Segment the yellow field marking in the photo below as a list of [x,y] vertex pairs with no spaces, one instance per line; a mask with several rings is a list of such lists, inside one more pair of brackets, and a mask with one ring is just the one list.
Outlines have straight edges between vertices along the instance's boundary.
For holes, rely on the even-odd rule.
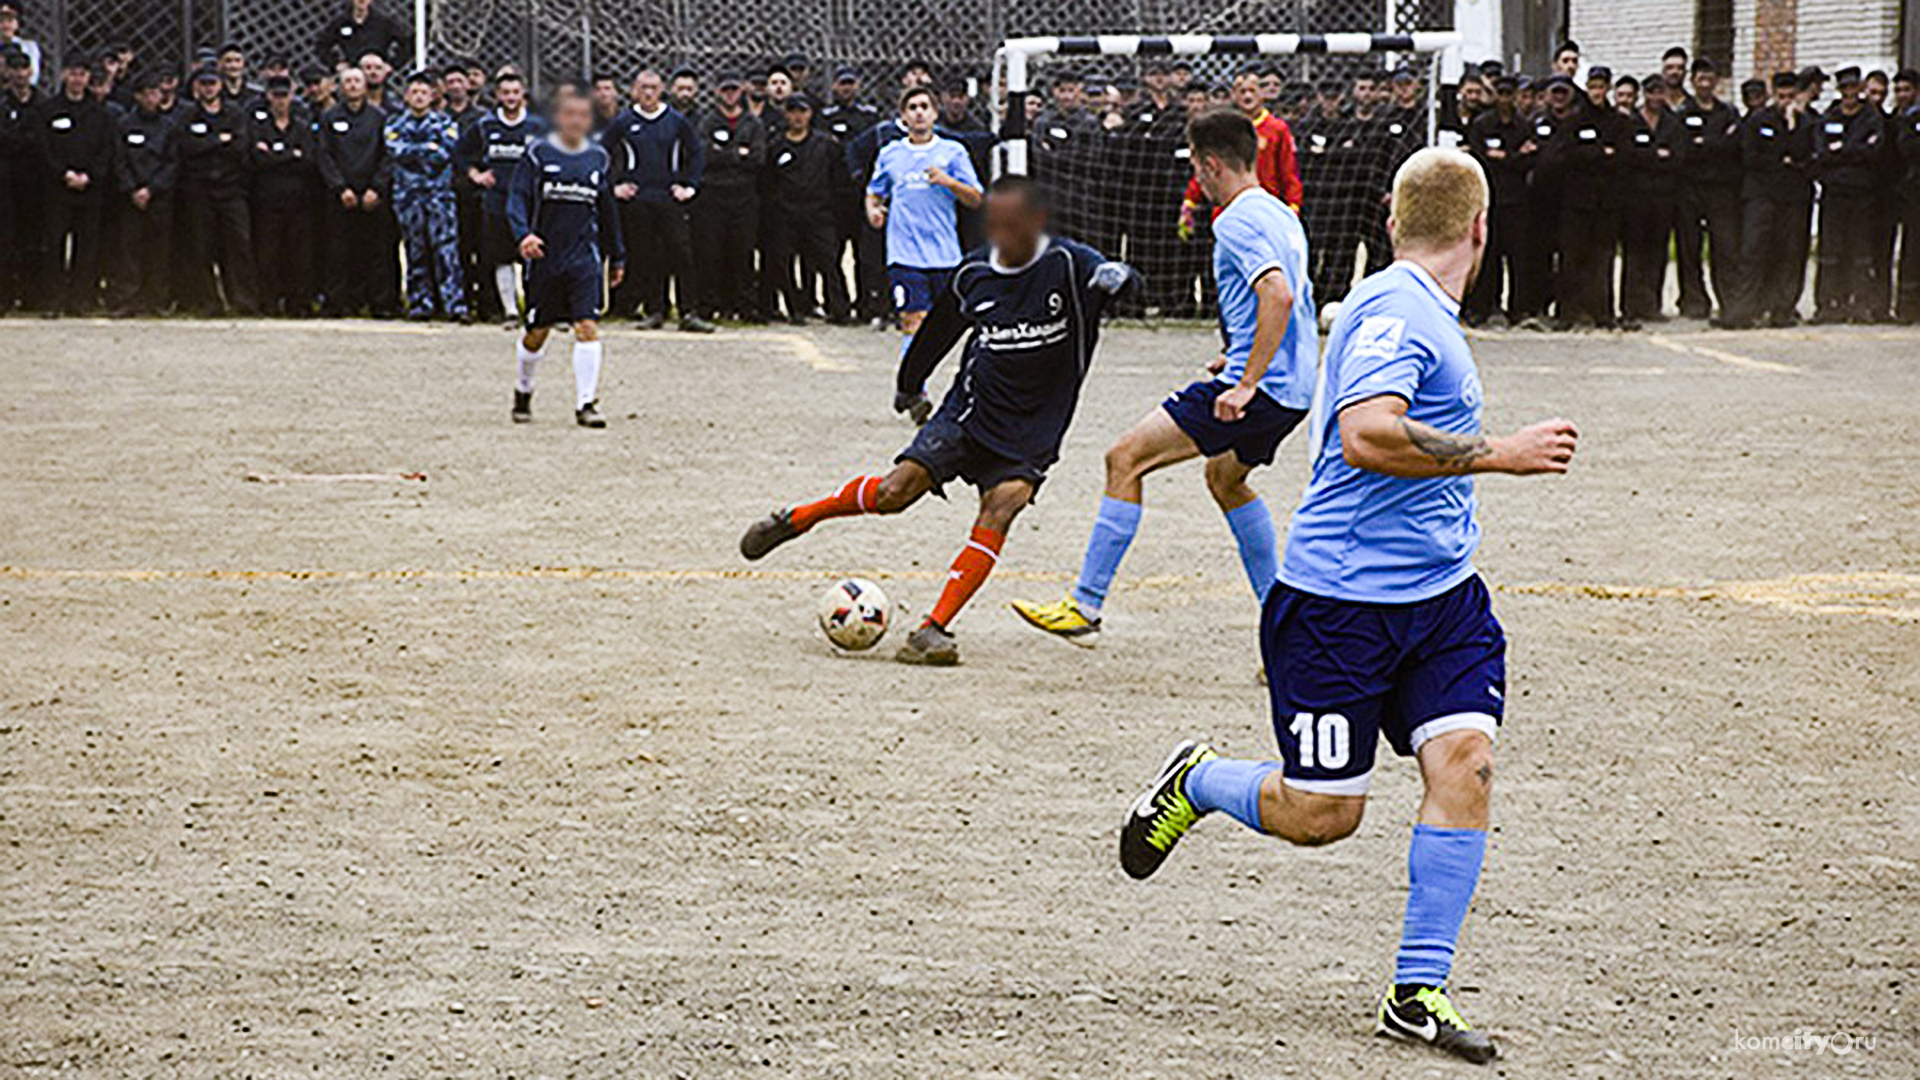
[[1749,370],[1787,374],[1801,374],[1803,369],[1794,365],[1749,357],[1714,347],[1683,342],[1656,332],[1647,336],[1646,340],[1655,346],[1684,355],[1698,355],[1724,364]]
[[[289,582],[326,581],[354,582],[585,581],[660,583],[743,581],[827,581],[843,575],[839,572],[750,568],[700,568],[654,569],[575,567],[349,570],[319,569],[80,569],[0,566],[0,580],[39,581],[169,582],[174,581]],[[1612,600],[1725,600],[1803,614],[1869,616],[1903,622],[1920,622],[1920,573],[1801,574],[1771,579],[1714,583],[1700,586],[1672,586],[1569,582],[1506,583],[1493,585],[1496,593]],[[1193,586],[1204,580],[1197,575],[1160,575],[1124,582],[1122,589],[1157,590]],[[884,581],[943,582],[946,570],[859,570],[860,575]],[[1044,584],[1065,584],[1075,579],[1071,573],[1009,570],[995,574],[997,579]]]

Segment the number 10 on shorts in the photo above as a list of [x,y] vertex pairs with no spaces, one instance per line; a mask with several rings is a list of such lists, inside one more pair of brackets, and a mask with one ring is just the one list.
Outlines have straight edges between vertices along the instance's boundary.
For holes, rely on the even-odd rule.
[[1317,717],[1311,712],[1297,712],[1288,728],[1296,739],[1299,759],[1295,764],[1302,769],[1336,769],[1344,767],[1348,763],[1350,752],[1350,726],[1346,716],[1336,713],[1321,714]]

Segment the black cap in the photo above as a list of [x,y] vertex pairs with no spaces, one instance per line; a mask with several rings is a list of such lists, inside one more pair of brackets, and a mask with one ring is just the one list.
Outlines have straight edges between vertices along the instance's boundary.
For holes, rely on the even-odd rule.
[[1150,60],[1144,65],[1143,72],[1148,75],[1171,74],[1172,70],[1171,66],[1164,60]]
[[1705,57],[1697,57],[1692,63],[1690,67],[1691,72],[1695,74],[1707,73],[1718,75],[1718,68],[1711,60]]
[[1615,79],[1613,83],[1615,87],[1631,85],[1637,89],[1640,84],[1640,80],[1630,74],[1622,74]]
[[1416,80],[1416,75],[1411,67],[1403,64],[1393,69],[1390,78],[1396,82],[1411,82]]
[[1861,70],[1858,66],[1849,65],[1836,70],[1833,77],[1837,87],[1843,88],[1860,83],[1862,79]]
[[332,73],[328,69],[316,64],[310,64],[302,67],[297,74],[301,84],[312,84],[330,77]]
[[1528,74],[1522,73],[1512,77],[1515,79],[1515,90],[1531,90],[1535,88],[1536,84],[1534,77]]
[[791,52],[784,57],[783,64],[790,69],[795,67],[812,68],[811,59],[803,52]]
[[1642,86],[1649,91],[1657,89],[1664,91],[1666,87],[1664,75],[1658,71],[1644,77],[1641,81]]
[[10,44],[0,50],[0,63],[9,68],[31,68],[31,60],[24,51],[16,45]]
[[798,110],[815,111],[815,105],[811,98],[803,93],[796,92],[790,95],[784,103],[785,110],[789,112]]
[[738,71],[724,70],[717,75],[715,82],[716,89],[724,89],[743,85],[744,79]]
[[190,77],[190,81],[197,82],[205,80],[220,81],[221,76],[217,69],[209,66],[202,65],[194,68]]
[[1613,74],[1610,67],[1605,65],[1593,65],[1588,71],[1585,81],[1589,84],[1597,81],[1611,83],[1613,79]]
[[691,66],[687,65],[682,65],[673,69],[669,75],[669,80],[677,80],[683,78],[693,78],[697,80],[699,77],[699,72]]
[[293,86],[293,80],[287,75],[275,75],[268,77],[265,81],[264,88],[267,93],[291,93]]
[[1793,71],[1776,71],[1771,77],[1771,84],[1774,89],[1798,89],[1800,82],[1798,76]]
[[1521,77],[1509,74],[1501,73],[1493,76],[1492,83],[1495,90],[1514,90],[1518,88]]
[[1336,96],[1342,93],[1346,87],[1344,81],[1336,78],[1322,78],[1317,83],[1315,87],[1318,94],[1324,96]]
[[1827,73],[1817,65],[1810,65],[1801,69],[1796,75],[1803,85],[1827,79]]
[[1550,91],[1557,88],[1576,89],[1574,80],[1563,73],[1555,73],[1547,78],[1542,85],[1543,89]]
[[262,68],[285,68],[291,66],[290,60],[285,52],[276,51],[268,54],[261,64]]
[[61,70],[66,71],[78,69],[89,69],[92,65],[92,58],[84,52],[72,51],[64,55]]
[[834,83],[855,82],[861,80],[861,74],[858,68],[851,66],[841,66],[834,71],[833,78]]

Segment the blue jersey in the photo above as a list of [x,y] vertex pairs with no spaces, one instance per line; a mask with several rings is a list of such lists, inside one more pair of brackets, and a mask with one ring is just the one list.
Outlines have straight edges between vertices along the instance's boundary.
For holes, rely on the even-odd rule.
[[1362,282],[1349,294],[1333,326],[1324,365],[1317,449],[1308,489],[1292,520],[1280,579],[1305,593],[1358,602],[1407,603],[1440,595],[1474,574],[1471,561],[1480,537],[1474,481],[1471,477],[1400,478],[1360,469],[1344,461],[1337,416],[1347,405],[1388,394],[1408,401],[1406,417],[1445,432],[1469,436],[1480,432],[1482,400],[1480,378],[1458,318],[1458,306],[1423,268],[1403,260]]
[[952,269],[963,259],[957,231],[956,197],[950,189],[929,182],[928,169],[937,166],[952,178],[977,189],[981,186],[966,149],[956,141],[936,136],[925,144],[916,144],[906,137],[887,144],[880,149],[867,191],[889,202],[885,231],[887,264],[922,269]]
[[624,250],[617,208],[611,192],[608,151],[596,143],[588,143],[573,151],[563,147],[552,136],[530,145],[516,170],[507,203],[507,218],[516,245],[530,234],[541,237],[545,255],[530,265],[533,274],[599,271],[603,256],[616,266],[624,263]]
[[388,155],[392,163],[392,187],[395,200],[405,199],[408,195],[442,191],[451,193],[453,184],[452,166],[454,149],[461,137],[457,123],[444,112],[431,111],[418,115],[403,111],[387,118],[384,134]]
[[1285,333],[1260,383],[1260,389],[1281,406],[1306,410],[1312,397],[1312,382],[1319,358],[1317,317],[1307,269],[1307,240],[1299,217],[1277,197],[1257,186],[1239,193],[1213,221],[1214,268],[1225,346],[1226,366],[1217,378],[1228,383],[1238,382],[1245,372],[1257,324],[1258,298],[1253,285],[1263,274],[1277,270],[1283,275],[1294,299]]
[[456,167],[462,170],[475,169],[493,172],[494,187],[482,189],[482,207],[487,214],[504,215],[507,194],[511,189],[516,169],[528,146],[545,134],[547,126],[544,118],[525,110],[517,121],[511,123],[496,109],[485,114],[464,132],[456,148]]

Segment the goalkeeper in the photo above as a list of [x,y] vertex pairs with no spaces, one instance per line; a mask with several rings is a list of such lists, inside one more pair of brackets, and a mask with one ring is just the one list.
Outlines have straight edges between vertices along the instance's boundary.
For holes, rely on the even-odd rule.
[[[1231,98],[1234,107],[1253,124],[1257,142],[1255,172],[1259,185],[1298,212],[1303,202],[1303,188],[1299,173],[1295,144],[1291,131],[1285,120],[1273,114],[1266,108],[1258,72],[1248,67],[1236,74],[1231,85]],[[1208,201],[1197,174],[1188,183],[1179,214],[1179,231],[1182,239],[1190,239],[1194,233],[1199,208]],[[1212,212],[1215,217],[1225,208],[1216,204]]]

